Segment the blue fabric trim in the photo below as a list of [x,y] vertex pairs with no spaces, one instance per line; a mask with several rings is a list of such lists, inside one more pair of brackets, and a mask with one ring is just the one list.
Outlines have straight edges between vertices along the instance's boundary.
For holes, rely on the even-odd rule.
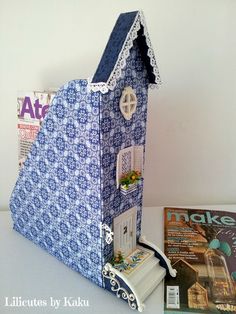
[[127,35],[134,21],[138,11],[133,11],[135,12],[131,12],[120,14],[120,15],[114,27],[107,44],[100,62],[93,78],[92,83],[103,82],[107,81],[115,65],[120,52],[125,41]]
[[139,47],[141,53],[141,57],[145,65],[147,72],[149,83],[154,84],[156,83],[155,78],[155,76],[153,72],[153,68],[150,62],[150,58],[148,55],[148,47],[146,41],[146,39],[144,33],[144,28],[142,24],[141,27],[139,31],[138,32],[138,36],[136,40]]
[[[135,12],[124,13],[120,15],[111,34],[104,52],[100,62],[91,83],[107,82],[114,68],[128,33],[130,30],[139,11],[133,11]],[[146,42],[146,38],[144,34],[144,29],[142,24],[138,32],[138,36],[136,40],[141,52],[141,56],[144,63],[146,67],[148,76],[149,83],[156,84],[155,77],[153,72],[153,68],[150,62],[150,58],[147,53],[148,53],[148,47]]]

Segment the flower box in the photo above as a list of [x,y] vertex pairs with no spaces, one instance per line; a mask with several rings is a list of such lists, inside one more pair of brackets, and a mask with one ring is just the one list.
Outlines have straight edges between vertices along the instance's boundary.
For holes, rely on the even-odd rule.
[[120,181],[120,189],[122,194],[126,195],[132,192],[137,189],[137,185],[141,179],[141,173],[138,171],[133,170],[133,171],[130,172],[122,176],[121,180]]
[[132,183],[134,184],[129,184],[128,186],[126,185],[121,185],[120,188],[122,194],[126,195],[136,190],[137,188],[137,183]]

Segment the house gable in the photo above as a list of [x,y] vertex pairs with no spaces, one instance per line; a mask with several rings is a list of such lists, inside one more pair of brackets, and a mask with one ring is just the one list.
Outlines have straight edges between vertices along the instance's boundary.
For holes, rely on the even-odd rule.
[[128,33],[134,22],[135,18],[137,14],[137,10],[136,12],[131,12],[120,15],[117,21],[111,34],[107,44],[100,62],[93,78],[92,83],[102,82],[106,82],[108,80],[111,73],[115,66],[117,60],[124,44]]
[[200,290],[204,292],[208,291],[202,286],[202,285],[197,282],[193,284],[189,289],[190,290],[195,289]]
[[100,62],[91,82],[90,85],[91,90],[96,91],[100,90],[103,94],[110,90],[114,90],[118,80],[121,76],[122,70],[126,65],[126,61],[130,53],[130,50],[133,46],[134,42],[136,39],[141,52],[142,58],[147,69],[149,84],[155,84],[159,85],[161,82],[159,72],[149,36],[146,26],[144,17],[141,11],[136,11],[132,12],[126,13],[120,15],[112,32]]
[[198,271],[191,265],[186,261],[182,259],[178,259],[172,266],[175,270],[176,269],[178,276],[175,278],[170,278],[168,281],[168,285],[173,286],[179,285],[180,287],[180,303],[187,304],[188,302],[188,289],[194,284],[198,281]]
[[183,267],[187,269],[187,268],[193,271],[191,272],[194,273],[198,274],[197,268],[196,270],[190,263],[189,264],[186,260],[180,259],[176,261],[176,263],[175,261],[173,265],[176,269],[180,267],[183,268]]

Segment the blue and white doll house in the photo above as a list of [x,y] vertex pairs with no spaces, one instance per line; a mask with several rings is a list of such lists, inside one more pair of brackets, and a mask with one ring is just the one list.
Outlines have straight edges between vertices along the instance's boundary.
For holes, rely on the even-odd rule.
[[95,74],[91,80],[73,80],[62,86],[55,96],[14,188],[10,202],[14,229],[70,267],[103,288],[107,289],[128,302],[131,308],[142,311],[145,300],[167,273],[175,277],[175,272],[171,267],[169,261],[161,251],[141,234],[142,201],[143,193],[143,173],[148,95],[148,86],[161,83],[156,62],[142,12],[137,11],[121,14],[118,18]]

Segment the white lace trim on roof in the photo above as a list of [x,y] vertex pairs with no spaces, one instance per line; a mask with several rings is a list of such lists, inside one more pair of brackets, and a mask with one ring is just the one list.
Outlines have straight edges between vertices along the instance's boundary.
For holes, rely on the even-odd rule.
[[104,94],[110,90],[114,90],[118,80],[120,79],[122,74],[122,70],[126,65],[126,61],[130,54],[130,49],[132,48],[134,40],[138,37],[138,32],[142,25],[144,29],[144,33],[148,49],[147,55],[148,55],[150,59],[150,63],[153,69],[153,73],[155,76],[155,83],[149,84],[149,87],[158,87],[161,85],[161,81],[159,72],[153,50],[149,35],[147,29],[144,16],[142,12],[143,11],[139,11],[130,30],[127,35],[126,39],[120,52],[115,65],[107,81],[108,82],[104,82],[92,83],[92,79],[88,79],[88,86],[89,90],[94,91],[94,92],[99,91]]

